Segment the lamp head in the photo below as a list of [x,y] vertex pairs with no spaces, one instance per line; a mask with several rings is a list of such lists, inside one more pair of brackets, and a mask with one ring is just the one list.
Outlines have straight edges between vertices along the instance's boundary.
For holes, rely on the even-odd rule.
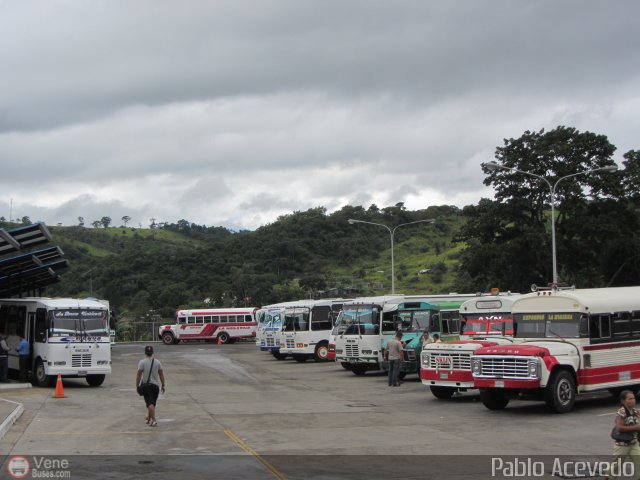
[[614,165],[607,166],[600,169],[598,170],[608,172],[613,172],[618,170],[618,166],[614,164]]
[[481,166],[485,168],[489,171],[492,172],[502,167],[494,161],[490,162],[482,163]]
[[348,219],[348,223],[352,225],[352,224],[356,223],[356,221],[352,219]]

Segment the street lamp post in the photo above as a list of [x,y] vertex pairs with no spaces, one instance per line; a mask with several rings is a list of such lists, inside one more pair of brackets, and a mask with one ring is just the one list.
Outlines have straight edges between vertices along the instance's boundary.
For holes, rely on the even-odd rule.
[[552,185],[547,177],[514,168],[501,165],[494,161],[482,164],[487,170],[492,171],[499,169],[509,170],[534,177],[545,182],[549,188],[550,193],[551,213],[552,259],[553,284],[557,285],[559,281],[558,277],[557,268],[556,240],[555,227],[555,208],[556,190],[559,183],[563,180],[580,175],[592,173],[598,171],[603,171],[612,172],[618,169],[617,165],[613,165],[609,166],[586,170],[561,177]]
[[395,231],[400,227],[407,225],[415,224],[420,223],[434,223],[436,219],[427,219],[404,223],[396,226],[393,229],[388,226],[383,224],[353,219],[349,219],[348,222],[350,224],[360,223],[378,226],[382,227],[388,230],[390,235],[391,243],[391,272],[392,294],[395,294],[395,275],[394,252],[394,239]]

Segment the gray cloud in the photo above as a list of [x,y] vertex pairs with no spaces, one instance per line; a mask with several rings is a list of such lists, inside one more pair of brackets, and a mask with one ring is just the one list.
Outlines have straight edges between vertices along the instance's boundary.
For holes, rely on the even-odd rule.
[[635,60],[640,42],[636,26],[640,5],[631,0],[608,4],[593,0],[514,2],[509,0],[471,1],[324,1],[274,0],[269,2],[191,1],[48,3],[28,1],[0,5],[0,63],[7,74],[0,76],[0,158],[2,166],[0,208],[8,218],[10,201],[25,215],[52,223],[76,224],[78,215],[90,218],[132,216],[145,226],[151,217],[168,222],[184,218],[202,224],[251,229],[292,211],[323,205],[331,211],[347,203],[384,206],[402,201],[410,208],[423,208],[430,202],[465,205],[490,194],[483,185],[479,163],[490,159],[503,138],[518,137],[525,130],[549,129],[562,124],[607,135],[621,153],[636,147],[639,69]]

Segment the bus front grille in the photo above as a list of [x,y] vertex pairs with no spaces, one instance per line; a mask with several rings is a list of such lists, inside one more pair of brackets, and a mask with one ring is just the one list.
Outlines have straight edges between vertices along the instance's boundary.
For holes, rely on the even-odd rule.
[[487,357],[482,359],[482,370],[481,377],[498,378],[529,378],[528,359],[524,358],[500,357]]
[[72,359],[71,363],[72,367],[78,368],[87,367],[91,367],[92,361],[92,354],[72,354]]
[[359,355],[359,350],[358,345],[353,345],[347,344],[345,347],[345,353],[347,357],[358,357]]
[[471,371],[471,353],[438,352],[437,354],[433,353],[429,353],[429,363],[428,368],[435,369],[445,369]]

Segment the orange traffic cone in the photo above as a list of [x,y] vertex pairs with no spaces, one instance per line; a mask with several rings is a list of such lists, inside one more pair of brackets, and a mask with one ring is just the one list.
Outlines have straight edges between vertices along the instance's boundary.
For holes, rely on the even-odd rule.
[[220,336],[218,336],[217,340],[217,344],[220,345],[222,345],[222,340]]
[[58,374],[54,395],[54,398],[65,398],[61,376],[62,375]]

